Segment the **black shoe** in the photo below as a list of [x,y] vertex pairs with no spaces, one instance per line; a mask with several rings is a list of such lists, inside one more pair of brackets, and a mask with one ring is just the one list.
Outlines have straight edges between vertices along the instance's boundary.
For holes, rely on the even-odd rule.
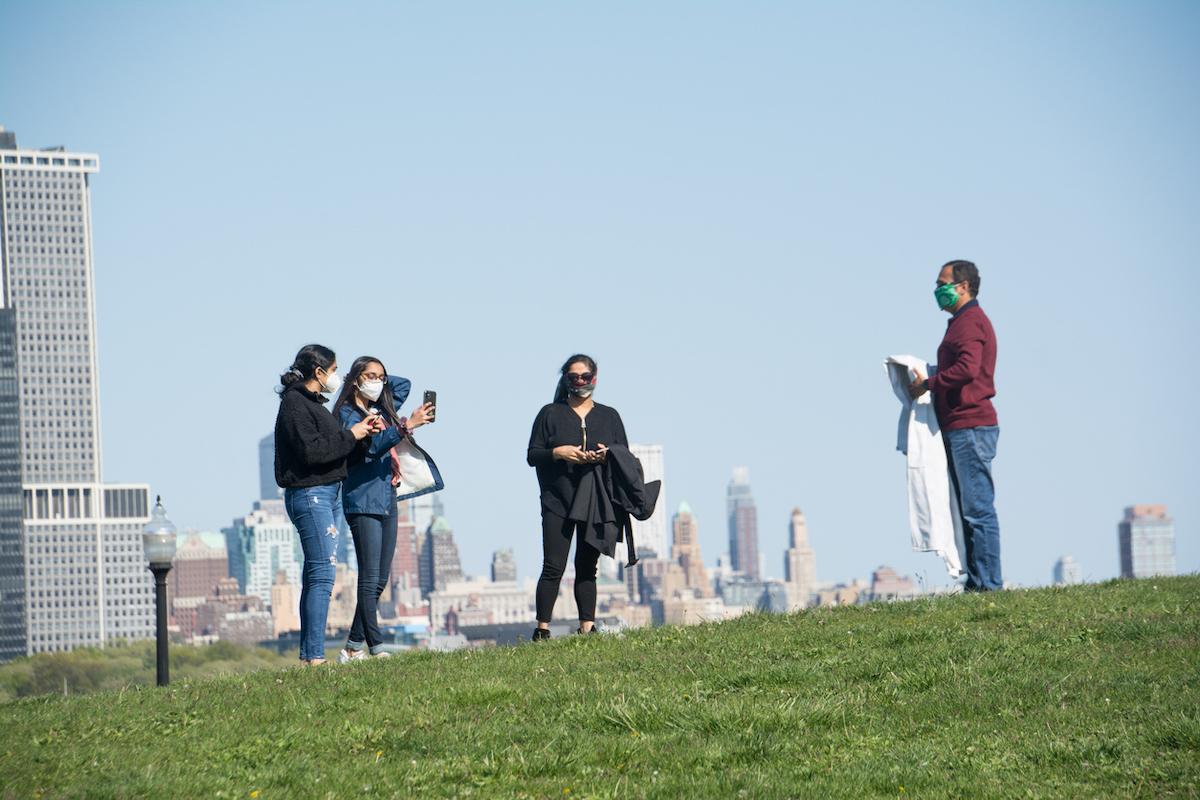
[[549,630],[540,627],[535,629],[531,638],[532,641],[550,640],[552,638]]
[[574,632],[577,634],[598,634],[599,630],[594,626],[589,630],[585,631],[581,627]]

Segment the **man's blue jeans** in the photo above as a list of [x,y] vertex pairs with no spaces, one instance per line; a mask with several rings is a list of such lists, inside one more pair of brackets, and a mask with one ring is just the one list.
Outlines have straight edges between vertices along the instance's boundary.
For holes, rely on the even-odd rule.
[[1003,589],[1001,570],[999,526],[994,506],[995,495],[991,464],[996,452],[999,430],[998,426],[982,426],[966,429],[943,431],[954,494],[959,506],[964,527],[966,591],[979,591]]
[[324,486],[284,490],[284,500],[288,516],[297,530],[304,557],[300,603],[300,660],[325,659],[324,639],[329,605],[335,578],[337,525],[334,511],[338,504],[341,483]]
[[373,656],[383,651],[382,636],[377,617],[378,601],[388,582],[398,534],[398,504],[393,491],[388,515],[348,514],[347,518],[352,532],[358,567],[358,595],[354,618],[346,645],[347,649],[362,650],[365,642]]

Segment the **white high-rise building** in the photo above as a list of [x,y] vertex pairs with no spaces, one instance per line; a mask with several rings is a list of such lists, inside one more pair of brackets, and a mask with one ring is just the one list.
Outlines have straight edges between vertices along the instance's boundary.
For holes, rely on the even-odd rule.
[[793,508],[789,530],[789,546],[784,555],[785,581],[789,596],[789,611],[807,607],[817,589],[815,563],[815,553],[809,546],[806,520],[800,508]]
[[1069,585],[1083,583],[1081,566],[1070,556],[1062,556],[1055,564],[1053,570],[1053,579],[1055,584],[1062,585]]
[[[660,490],[656,507],[650,518],[644,521],[632,520],[632,525],[635,545],[640,556],[651,550],[660,558],[669,558],[671,543],[667,534],[666,492],[664,483]],[[642,465],[644,481],[648,482],[656,480],[663,481],[663,449],[661,445],[649,445],[631,444],[629,448],[632,454],[638,458]],[[617,558],[618,562],[623,564],[624,560]]]
[[113,639],[151,636],[154,630],[154,583],[142,551],[141,528],[150,519],[147,485],[106,485],[102,483],[89,177],[98,171],[98,156],[56,148],[37,150],[17,147],[15,135],[0,128],[0,661],[21,654],[104,645]]
[[259,596],[269,608],[272,602],[272,588],[278,571],[285,572],[287,582],[298,589],[301,585],[303,556],[298,534],[286,512],[284,499],[268,500],[254,501],[252,512],[244,517],[235,518],[231,527],[223,530],[229,562],[229,577],[238,579],[241,594]]

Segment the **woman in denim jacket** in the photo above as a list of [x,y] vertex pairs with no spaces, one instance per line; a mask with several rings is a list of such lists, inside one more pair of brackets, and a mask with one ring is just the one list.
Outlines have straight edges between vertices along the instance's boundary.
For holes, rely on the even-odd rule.
[[334,351],[313,343],[302,348],[287,371],[280,378],[282,389],[275,430],[275,475],[277,484],[284,489],[285,508],[299,536],[304,558],[300,608],[301,639],[300,658],[304,666],[325,663],[324,636],[330,598],[334,582],[337,527],[334,516],[342,481],[347,475],[347,461],[363,458],[373,432],[383,428],[371,420],[363,419],[352,426],[340,427],[324,404],[328,399],[320,393],[335,393],[341,385]]
[[414,429],[429,422],[434,414],[432,405],[421,405],[407,420],[396,412],[408,397],[411,384],[406,378],[390,377],[379,359],[365,355],[354,362],[332,412],[344,429],[351,429],[365,421],[376,421],[377,432],[370,439],[364,458],[350,466],[344,484],[344,511],[352,533],[358,567],[358,599],[351,630],[338,659],[341,663],[367,658],[368,649],[371,656],[386,656],[377,619],[378,600],[387,584],[397,539],[397,501],[395,487],[401,479],[391,450]]

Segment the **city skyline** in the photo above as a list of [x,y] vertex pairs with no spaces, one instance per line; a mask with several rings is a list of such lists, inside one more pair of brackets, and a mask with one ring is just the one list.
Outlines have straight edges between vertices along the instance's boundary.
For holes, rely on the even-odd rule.
[[[791,508],[803,507],[822,576],[867,576],[882,563],[946,586],[929,556],[908,552],[903,463],[894,457],[895,402],[877,367],[892,352],[933,359],[946,324],[931,295],[938,266],[963,256],[980,265],[983,304],[1000,340],[996,380],[1001,433],[995,468],[1005,578],[1040,585],[1061,553],[1086,553],[1089,580],[1120,574],[1119,552],[1110,543],[1120,506],[1166,503],[1176,521],[1178,570],[1200,567],[1196,450],[1200,427],[1188,403],[1200,390],[1200,370],[1188,356],[1198,335],[1187,302],[1200,286],[1190,260],[1200,243],[1191,221],[1200,215],[1200,102],[1190,90],[1200,76],[1200,9],[1188,4],[909,6],[746,4],[622,6],[371,6],[355,16],[338,7],[277,10],[245,4],[124,6],[49,1],[6,8],[10,40],[0,53],[2,124],[27,145],[101,154],[104,170],[90,179],[105,480],[149,481],[178,525],[219,531],[258,494],[254,446],[274,426],[277,378],[303,343],[328,343],[345,363],[366,352],[439,397],[439,420],[417,436],[440,466],[466,572],[485,575],[494,540],[512,546],[523,573],[533,573],[540,551],[536,481],[523,459],[530,425],[569,353],[586,351],[601,365],[595,400],[619,410],[631,441],[660,443],[669,460],[669,509],[685,496],[700,521],[700,545],[710,560],[726,549],[723,492],[733,465],[751,469],[767,572],[778,572]],[[1155,413],[1124,427],[1129,399],[1096,383],[1116,363],[1154,377]],[[581,302],[597,324],[566,308],[560,288],[576,274],[590,282]],[[360,313],[388,313],[406,334],[385,335],[355,320]],[[162,426],[203,438],[181,458]],[[971,59],[938,57],[952,41],[972,41]],[[177,387],[164,414],[149,397],[161,385]],[[402,299],[372,307],[388,283],[405,286]],[[371,286],[361,298],[338,277],[349,272]],[[1155,264],[1155,301],[1139,264]],[[395,102],[379,102],[379,85],[393,86]],[[1063,342],[1065,358],[1044,358]]]

